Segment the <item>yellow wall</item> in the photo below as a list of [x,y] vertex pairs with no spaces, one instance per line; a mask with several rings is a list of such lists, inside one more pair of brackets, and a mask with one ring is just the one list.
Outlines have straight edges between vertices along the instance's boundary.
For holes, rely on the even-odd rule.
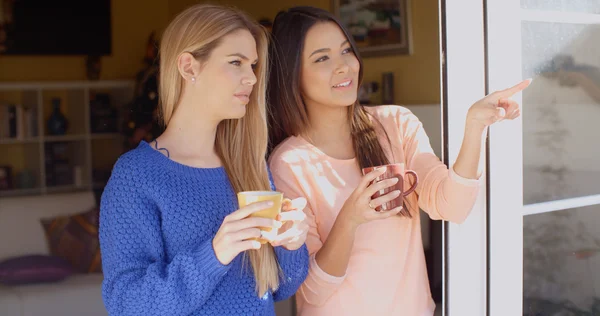
[[[381,82],[381,73],[385,71],[393,71],[395,75],[395,90],[396,104],[440,103],[438,19],[438,0],[409,0],[411,8],[413,52],[410,56],[401,55],[382,57],[365,58],[365,80]],[[135,0],[121,1],[113,0],[113,55],[102,58],[102,68],[101,79],[109,79],[132,78],[141,68],[147,37],[154,30],[161,32],[173,16],[188,6],[203,1],[195,0]],[[49,57],[27,56],[0,56],[0,81],[61,80],[85,80],[85,56],[57,56]],[[272,19],[279,10],[295,5],[308,5],[330,9],[331,0],[253,0],[223,0],[209,2],[234,5],[247,12],[255,18],[267,17]]]
[[[412,25],[413,53],[409,56],[401,55],[381,57],[364,58],[365,76],[364,80],[381,82],[381,73],[389,71],[394,72],[395,88],[395,99],[397,104],[411,104],[440,103],[440,73],[439,50],[438,13],[438,0],[409,0]],[[331,10],[331,0],[228,0],[217,2],[236,6],[258,19],[264,17],[273,19],[279,10],[285,9],[297,5],[308,5]],[[190,0],[170,0],[169,5],[169,12],[171,17],[190,5],[204,1]]]
[[[127,79],[132,78],[143,67],[142,60],[145,53],[146,42],[149,35],[153,30],[162,31],[168,21],[168,0],[112,0],[112,31],[113,35],[112,50],[112,56],[102,57],[102,66],[101,79]],[[86,76],[84,56],[0,56],[0,81],[84,80]]]

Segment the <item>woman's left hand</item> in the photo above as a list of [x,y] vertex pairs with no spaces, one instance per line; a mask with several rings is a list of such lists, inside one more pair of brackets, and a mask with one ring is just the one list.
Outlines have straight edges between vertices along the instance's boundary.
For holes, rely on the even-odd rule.
[[308,224],[306,221],[306,216],[303,210],[307,203],[306,198],[298,198],[293,200],[284,199],[282,206],[282,211],[276,219],[284,224],[282,226],[278,231],[278,235],[273,238],[270,242],[272,246],[282,246],[289,250],[298,250],[305,242],[309,228]]
[[493,124],[499,121],[507,119],[511,120],[520,116],[520,105],[516,102],[509,99],[515,94],[523,90],[529,86],[531,82],[531,78],[523,81],[516,85],[507,89],[494,92],[473,104],[468,111],[467,118],[467,124],[475,127],[478,129],[484,129]]

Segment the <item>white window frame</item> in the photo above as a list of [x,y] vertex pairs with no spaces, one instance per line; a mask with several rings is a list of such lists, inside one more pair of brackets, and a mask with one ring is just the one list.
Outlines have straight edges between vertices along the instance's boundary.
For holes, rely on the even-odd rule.
[[[471,214],[463,224],[444,223],[444,315],[457,316],[498,316],[523,314],[523,216],[600,204],[600,194],[539,203],[523,206],[523,121],[519,119],[493,125],[489,131],[482,188]],[[521,21],[532,21],[583,24],[600,24],[600,14],[596,14],[562,11],[520,9],[520,0],[466,0],[460,1],[440,0],[440,23],[442,74],[443,155],[445,164],[452,166],[459,152],[464,132],[464,119],[471,104],[488,93],[509,87],[522,80]],[[520,93],[511,98],[521,104],[522,99]]]
[[[464,133],[466,114],[471,104],[485,96],[485,57],[483,13],[484,9],[482,0],[464,0],[458,1],[440,0],[440,31],[441,43],[440,47],[441,65],[443,136],[443,160],[451,168],[460,149]],[[444,223],[444,246],[445,252],[443,265],[444,271],[443,315],[458,316],[473,315],[480,316],[486,314],[487,302],[486,286],[487,236],[486,192],[484,184],[473,209],[464,224]],[[485,171],[480,181],[486,182]]]

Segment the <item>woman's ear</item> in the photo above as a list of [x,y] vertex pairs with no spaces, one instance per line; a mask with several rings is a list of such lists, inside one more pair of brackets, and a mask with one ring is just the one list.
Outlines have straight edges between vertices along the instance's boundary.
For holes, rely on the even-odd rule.
[[192,54],[185,52],[180,55],[178,59],[178,69],[180,74],[186,81],[190,81],[195,82],[196,78],[198,75],[200,67],[200,62],[196,60]]

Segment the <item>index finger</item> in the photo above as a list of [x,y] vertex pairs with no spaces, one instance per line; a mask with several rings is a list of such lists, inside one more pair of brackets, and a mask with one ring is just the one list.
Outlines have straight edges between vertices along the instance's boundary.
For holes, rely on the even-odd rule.
[[499,96],[506,98],[510,97],[528,87],[532,81],[532,79],[527,79],[523,81],[512,87],[499,91]]
[[287,212],[293,210],[302,210],[306,207],[307,203],[307,201],[304,197],[300,197],[293,200],[291,200],[286,198],[282,204],[282,212]]
[[230,220],[240,220],[245,218],[254,213],[270,207],[274,205],[272,201],[259,201],[261,202],[257,202],[249,204],[243,207],[227,216]]
[[278,217],[278,220],[282,222],[291,221],[302,221],[306,218],[306,214],[301,210],[291,210],[293,211],[288,211],[280,213]]
[[363,190],[367,188],[371,183],[373,181],[378,177],[382,175],[386,172],[387,168],[388,167],[380,167],[382,168],[377,168],[373,170],[365,175],[363,177],[359,186],[360,189]]

